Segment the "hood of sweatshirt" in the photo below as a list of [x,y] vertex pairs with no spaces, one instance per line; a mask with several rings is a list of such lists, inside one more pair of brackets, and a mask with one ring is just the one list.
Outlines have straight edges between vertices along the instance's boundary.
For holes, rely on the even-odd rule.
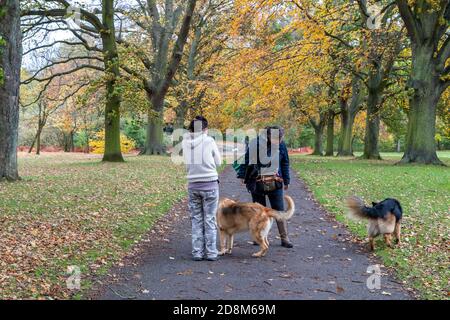
[[184,139],[184,143],[186,143],[192,149],[194,149],[202,143],[207,136],[204,132],[199,132],[197,133],[189,133],[185,134]]

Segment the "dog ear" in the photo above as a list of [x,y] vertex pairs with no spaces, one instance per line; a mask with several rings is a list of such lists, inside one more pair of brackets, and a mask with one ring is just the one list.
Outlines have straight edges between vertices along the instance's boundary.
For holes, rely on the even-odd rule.
[[372,206],[375,206],[379,203],[376,202],[372,202]]

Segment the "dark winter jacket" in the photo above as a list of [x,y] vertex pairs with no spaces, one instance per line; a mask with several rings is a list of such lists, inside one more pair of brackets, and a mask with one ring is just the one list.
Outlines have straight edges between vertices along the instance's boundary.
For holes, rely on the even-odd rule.
[[[283,179],[284,185],[289,185],[290,183],[289,163],[289,159],[288,150],[285,143],[282,141],[279,146],[279,153],[280,159],[278,171],[278,175]],[[239,168],[237,177],[240,179],[245,179],[246,175],[247,168],[249,167],[250,159],[250,147],[247,147],[245,158],[245,162]],[[251,141],[249,145],[257,144],[258,155],[257,164],[256,166],[261,166],[259,154],[259,145],[260,137]],[[251,184],[257,182],[256,181],[247,181],[247,188]],[[268,146],[268,156],[271,157],[270,143]]]

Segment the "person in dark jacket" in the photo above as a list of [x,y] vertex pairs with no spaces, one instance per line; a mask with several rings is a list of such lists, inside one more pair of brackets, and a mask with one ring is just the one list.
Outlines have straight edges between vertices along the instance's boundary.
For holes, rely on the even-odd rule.
[[[283,140],[284,130],[278,126],[265,127],[264,133],[251,141],[246,149],[245,159],[244,163],[239,166],[238,177],[246,186],[252,196],[253,202],[259,203],[264,206],[267,204],[266,197],[268,198],[272,209],[284,211],[284,191],[288,190],[290,182],[289,163],[289,157],[287,147]],[[292,248],[293,246],[288,237],[287,221],[276,221],[280,235],[282,247]],[[278,181],[271,188],[266,188],[262,183],[265,178]],[[272,149],[277,152],[279,157],[275,153],[272,158]],[[266,155],[259,153],[266,152]],[[268,148],[263,148],[265,144]]]

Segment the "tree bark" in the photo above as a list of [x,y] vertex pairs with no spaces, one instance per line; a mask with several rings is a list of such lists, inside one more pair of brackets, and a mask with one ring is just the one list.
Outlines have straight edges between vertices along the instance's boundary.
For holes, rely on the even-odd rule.
[[42,130],[40,127],[37,133],[36,146],[36,155],[40,155],[41,147],[41,136]]
[[145,147],[141,154],[144,155],[166,155],[166,149],[164,145],[163,136],[163,116],[164,98],[159,96],[153,95],[151,99],[152,99],[152,109],[149,111],[148,116],[147,133]]
[[84,153],[89,154],[90,152],[90,138],[89,133],[85,134],[87,135],[86,140],[86,144]]
[[31,144],[29,149],[28,152],[30,154],[31,154],[35,145],[37,138],[37,134],[36,134],[33,139],[32,144]]
[[70,153],[70,147],[71,149],[70,142],[70,133],[63,133],[64,148],[64,152],[68,153],[69,151]]
[[101,34],[103,46],[103,53],[107,75],[106,88],[105,125],[105,147],[103,161],[108,162],[123,162],[124,160],[121,152],[120,135],[120,110],[121,98],[120,94],[116,88],[117,81],[120,76],[119,59],[115,36],[114,15],[114,0],[102,0],[103,10],[102,9],[103,19],[103,23],[107,30],[101,30]]
[[360,80],[355,77],[352,81],[352,95],[350,103],[346,100],[341,99],[340,103],[341,121],[341,133],[338,154],[338,156],[354,156],[353,153],[352,143],[353,141],[353,129],[354,121],[358,112],[360,111],[361,95]]
[[319,126],[315,128],[314,127],[315,133],[315,137],[314,150],[312,154],[313,155],[323,156],[322,140],[323,136],[324,126]]
[[408,130],[406,138],[406,146],[404,155],[400,163],[444,164],[437,157],[435,136],[436,130],[436,114],[437,104],[442,94],[450,84],[449,80],[450,70],[447,63],[450,57],[450,41],[448,37],[448,22],[450,18],[450,1],[441,1],[436,6],[430,2],[422,1],[415,3],[405,0],[396,0],[397,7],[406,27],[411,44],[412,58],[412,67],[409,84],[414,91],[410,101],[408,117]]
[[0,8],[2,9],[1,15],[0,34],[3,43],[0,46],[0,100],[0,180],[5,179],[11,181],[19,180],[17,161],[18,131],[19,113],[19,98],[20,76],[22,53],[22,35],[20,25],[20,8],[18,0],[2,0]]
[[339,151],[338,156],[354,156],[352,150],[352,140],[353,136],[352,134],[354,122],[356,114],[351,113],[347,110],[343,110],[341,114],[341,150]]
[[188,108],[188,102],[184,98],[180,103],[178,107],[176,108],[176,112],[175,129],[184,128],[184,124],[186,119],[186,116]]
[[73,129],[70,133],[70,152],[73,152],[71,153],[75,152],[75,148],[74,139],[75,132]]
[[413,49],[412,72],[410,84],[414,90],[414,93],[410,100],[410,108],[408,116],[408,130],[406,138],[406,146],[405,153],[400,163],[405,163],[442,164],[437,155],[435,138],[436,128],[436,113],[437,105],[443,90],[438,77],[432,70],[436,70],[433,61],[433,47],[417,46]]
[[48,115],[46,112],[46,107],[41,104],[41,102],[39,102],[38,109],[39,107],[38,122],[38,126],[36,134],[30,147],[28,153],[31,153],[35,145],[36,145],[36,155],[40,155],[41,147],[41,137],[42,133],[47,121]]
[[[171,36],[171,32],[167,32],[168,24],[163,29],[160,25],[160,21],[154,21],[154,25],[161,29],[159,35],[153,38],[159,38],[158,43],[152,44],[159,48],[155,51],[154,60],[155,70],[152,70],[153,78],[147,92],[148,97],[151,102],[152,110],[149,111],[147,130],[147,136],[144,150],[140,153],[144,155],[166,154],[163,142],[163,111],[165,98],[182,59],[184,49],[188,36],[194,11],[196,6],[197,0],[189,0],[186,7],[186,10],[176,42],[173,49],[170,62],[168,58],[168,44]],[[171,23],[173,11],[169,16],[165,17],[167,19],[166,23]],[[165,12],[169,13],[171,5],[169,5]],[[154,11],[157,10],[155,6],[152,6]]]
[[369,91],[367,103],[367,111],[366,124],[364,146],[364,152],[362,156],[363,159],[367,159],[382,160],[379,151],[379,143],[380,121],[380,107],[382,98],[381,93],[378,86],[377,88],[369,88]]
[[334,156],[334,120],[336,115],[334,111],[333,110],[329,110],[327,116],[327,143],[325,156]]

